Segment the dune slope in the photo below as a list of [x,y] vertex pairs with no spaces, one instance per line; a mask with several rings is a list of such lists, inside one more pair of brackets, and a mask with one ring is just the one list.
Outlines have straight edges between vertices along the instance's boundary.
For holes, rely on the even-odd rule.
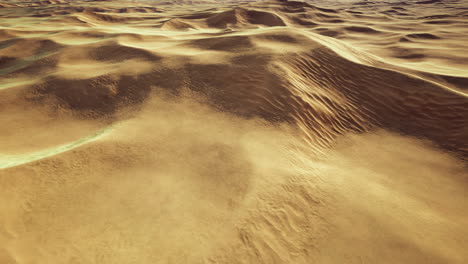
[[468,125],[467,6],[465,1],[353,2],[318,3],[289,1],[234,2],[193,1],[151,2],[97,1],[5,1],[0,4],[0,254],[0,263],[399,263],[467,263],[468,192]]

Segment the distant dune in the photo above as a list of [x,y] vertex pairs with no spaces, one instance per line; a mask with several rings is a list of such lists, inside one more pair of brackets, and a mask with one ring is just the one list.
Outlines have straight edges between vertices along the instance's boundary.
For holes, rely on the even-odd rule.
[[81,1],[53,0],[45,1],[0,1],[0,230],[0,264],[29,263],[375,263],[468,263],[468,167],[468,2],[464,1],[165,1]]

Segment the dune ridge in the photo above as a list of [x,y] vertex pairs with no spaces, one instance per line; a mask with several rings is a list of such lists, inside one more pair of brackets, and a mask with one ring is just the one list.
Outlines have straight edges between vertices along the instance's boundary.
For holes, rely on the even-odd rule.
[[53,1],[7,1],[0,3],[0,186],[0,263],[9,263],[410,263],[464,263],[468,260],[467,203],[468,118],[467,14],[465,1],[367,1],[363,2],[235,1]]

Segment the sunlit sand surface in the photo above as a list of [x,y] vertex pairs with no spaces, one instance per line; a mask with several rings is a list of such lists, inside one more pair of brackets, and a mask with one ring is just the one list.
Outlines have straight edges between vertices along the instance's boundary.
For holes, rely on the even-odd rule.
[[468,263],[468,2],[436,0],[400,1],[271,1],[253,2],[231,1],[2,1],[0,10],[0,264],[231,263],[339,264],[344,263]]

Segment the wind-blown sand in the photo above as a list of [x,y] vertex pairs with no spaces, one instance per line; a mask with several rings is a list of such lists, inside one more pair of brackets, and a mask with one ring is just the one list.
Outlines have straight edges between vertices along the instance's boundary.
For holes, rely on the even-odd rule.
[[0,264],[226,263],[468,263],[468,45],[468,1],[317,1],[313,2],[273,1],[269,2],[213,1],[2,1],[0,7]]

